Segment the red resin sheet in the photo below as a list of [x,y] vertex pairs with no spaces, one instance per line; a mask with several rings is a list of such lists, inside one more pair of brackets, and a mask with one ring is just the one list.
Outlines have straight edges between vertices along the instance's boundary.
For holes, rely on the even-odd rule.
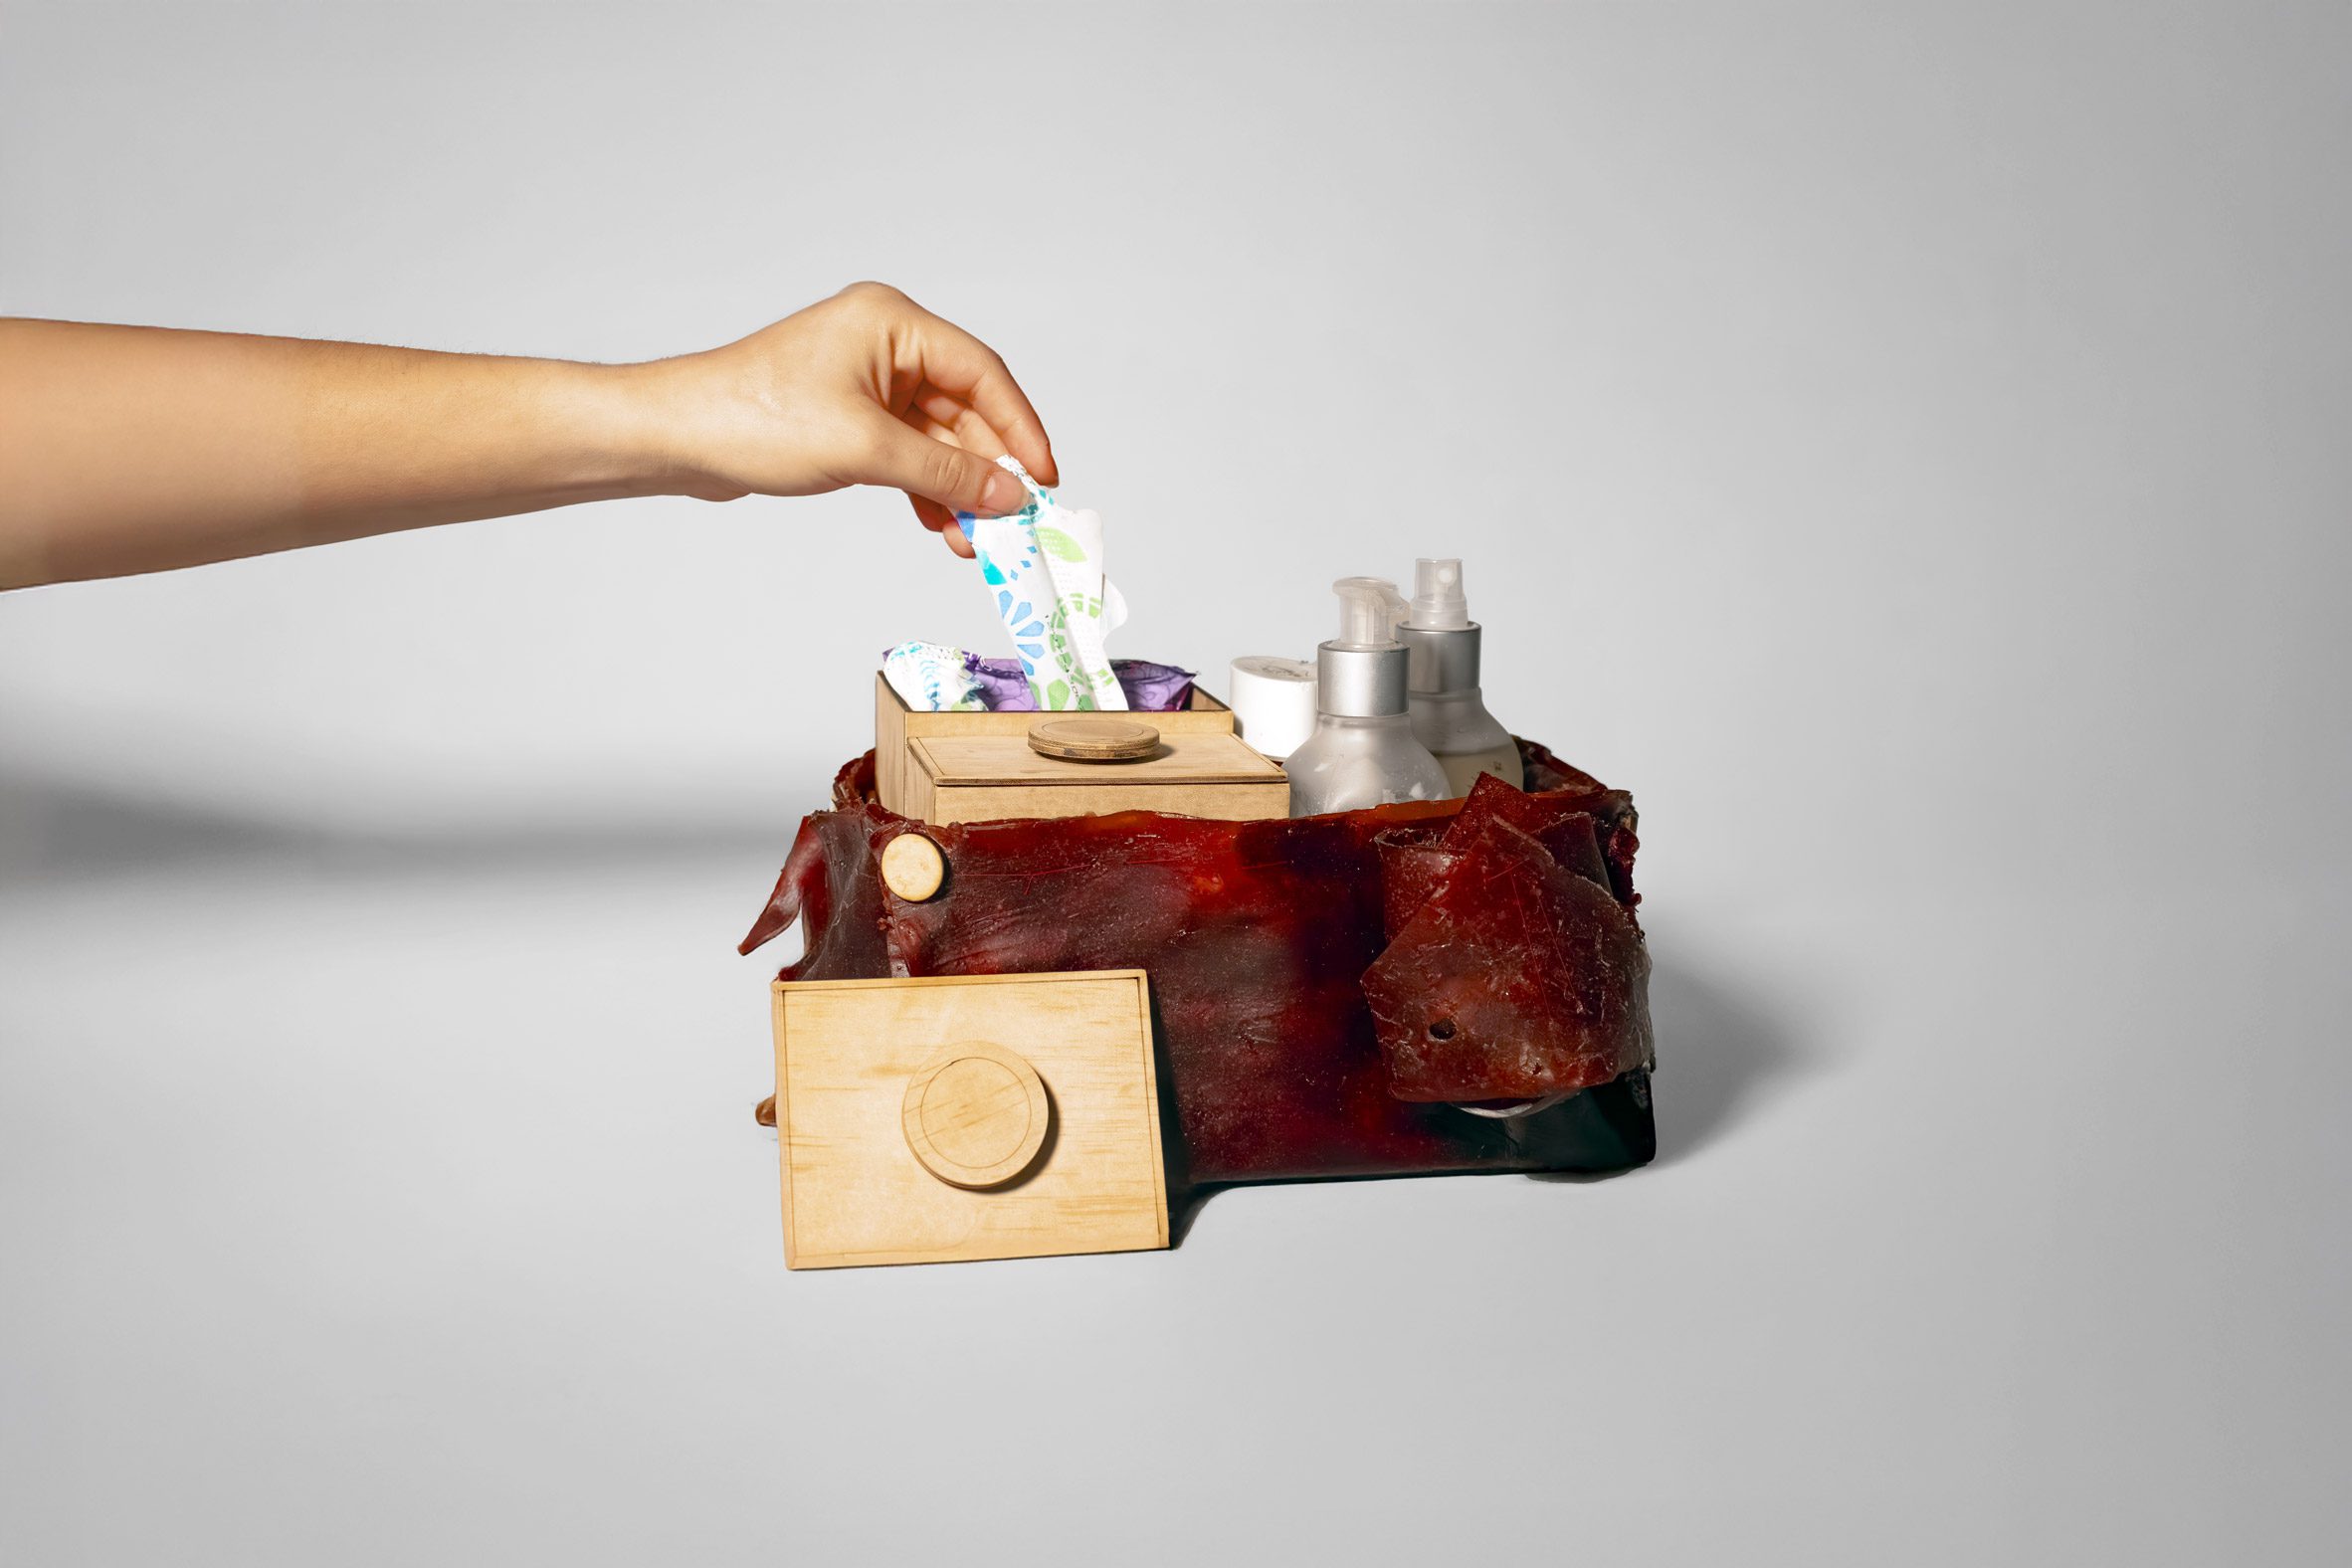
[[[1141,968],[1149,973],[1174,1174],[1193,1183],[1486,1169],[1614,1170],[1652,1157],[1647,958],[1633,913],[1634,814],[1630,798],[1523,742],[1530,791],[1485,779],[1470,798],[1297,819],[1239,823],[1144,813],[922,826],[874,804],[872,754],[845,766],[835,784],[836,809],[806,818],[769,904],[741,946],[747,952],[800,920],[805,951],[780,977],[795,980]],[[939,893],[920,903],[896,898],[879,879],[879,853],[892,836],[919,829],[939,845],[949,870]],[[1565,1096],[1536,1113],[1498,1120],[1463,1105]]]
[[[1360,982],[1388,1066],[1388,1092],[1406,1101],[1457,1103],[1500,1097],[1538,1099],[1592,1087],[1647,1064],[1651,1037],[1647,1008],[1648,957],[1640,933],[1604,882],[1571,870],[1542,842],[1497,814],[1472,820],[1467,811],[1438,848],[1422,851],[1409,891],[1428,893],[1400,927],[1390,911],[1391,940]],[[1571,838],[1599,868],[1589,818],[1580,813],[1564,820]]]

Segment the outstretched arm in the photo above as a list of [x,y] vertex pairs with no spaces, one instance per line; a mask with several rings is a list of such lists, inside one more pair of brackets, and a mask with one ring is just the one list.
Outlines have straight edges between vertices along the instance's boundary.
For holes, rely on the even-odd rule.
[[1014,510],[1025,495],[992,461],[1009,451],[1045,484],[1057,479],[1044,427],[1000,359],[982,343],[883,285],[861,284],[726,347],[638,365],[597,365],[188,331],[30,320],[0,320],[0,588],[157,570],[403,529],[629,495],[678,492],[720,501],[751,492],[795,496],[866,483],[905,490],[924,523],[968,555],[951,512]]

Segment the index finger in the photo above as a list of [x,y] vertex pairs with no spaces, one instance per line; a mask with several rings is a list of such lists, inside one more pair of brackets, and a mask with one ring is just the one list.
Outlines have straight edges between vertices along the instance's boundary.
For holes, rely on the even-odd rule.
[[923,378],[942,391],[961,398],[992,427],[1007,448],[1042,486],[1060,483],[1049,440],[1040,418],[1000,357],[984,343],[947,320],[927,313],[920,343]]

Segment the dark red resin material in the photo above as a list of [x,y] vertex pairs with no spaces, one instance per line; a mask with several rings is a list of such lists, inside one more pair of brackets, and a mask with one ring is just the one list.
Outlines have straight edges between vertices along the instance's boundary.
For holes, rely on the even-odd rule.
[[1503,1096],[1528,1100],[1586,1089],[1648,1064],[1651,1036],[1647,1005],[1648,955],[1632,916],[1613,896],[1589,813],[1560,811],[1542,839],[1511,823],[1534,815],[1492,798],[1538,802],[1504,787],[1477,793],[1436,846],[1383,846],[1390,943],[1363,975],[1362,986],[1389,1071],[1389,1092],[1403,1100],[1457,1104]]
[[[836,809],[806,817],[769,904],[741,946],[745,953],[801,920],[805,953],[781,978],[804,980],[1132,968],[1149,971],[1174,1173],[1194,1183],[1486,1169],[1612,1169],[1645,1162],[1655,1150],[1649,1095],[1648,960],[1634,916],[1632,800],[1523,741],[1530,792],[1485,779],[1468,802],[1417,803],[1302,819],[1236,823],[1141,813],[922,827],[944,852],[948,879],[933,899],[912,904],[886,891],[877,872],[882,846],[916,825],[874,804],[872,753],[845,766],[835,782]],[[1511,1120],[1472,1115],[1460,1104],[1562,1095],[1560,1104]]]

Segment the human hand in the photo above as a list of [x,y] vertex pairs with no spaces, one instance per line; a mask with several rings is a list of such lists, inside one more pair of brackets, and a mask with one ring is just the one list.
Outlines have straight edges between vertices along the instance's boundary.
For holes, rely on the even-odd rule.
[[179,567],[374,534],[658,492],[726,500],[750,492],[797,496],[870,483],[906,490],[924,524],[969,557],[952,512],[1005,513],[1023,505],[1026,490],[993,461],[1010,453],[1042,484],[1059,480],[1044,428],[1000,359],[979,341],[881,284],[861,284],[721,349],[643,364],[605,365],[90,323],[0,319],[0,588]]
[[994,461],[1009,452],[1042,486],[1059,483],[1048,437],[1032,406],[995,351],[884,284],[861,283],[725,347],[635,368],[650,376],[677,488],[706,499],[819,493],[861,483],[905,490],[919,519],[962,557],[973,552],[952,518],[956,510],[993,514],[1019,510],[1028,492]]

